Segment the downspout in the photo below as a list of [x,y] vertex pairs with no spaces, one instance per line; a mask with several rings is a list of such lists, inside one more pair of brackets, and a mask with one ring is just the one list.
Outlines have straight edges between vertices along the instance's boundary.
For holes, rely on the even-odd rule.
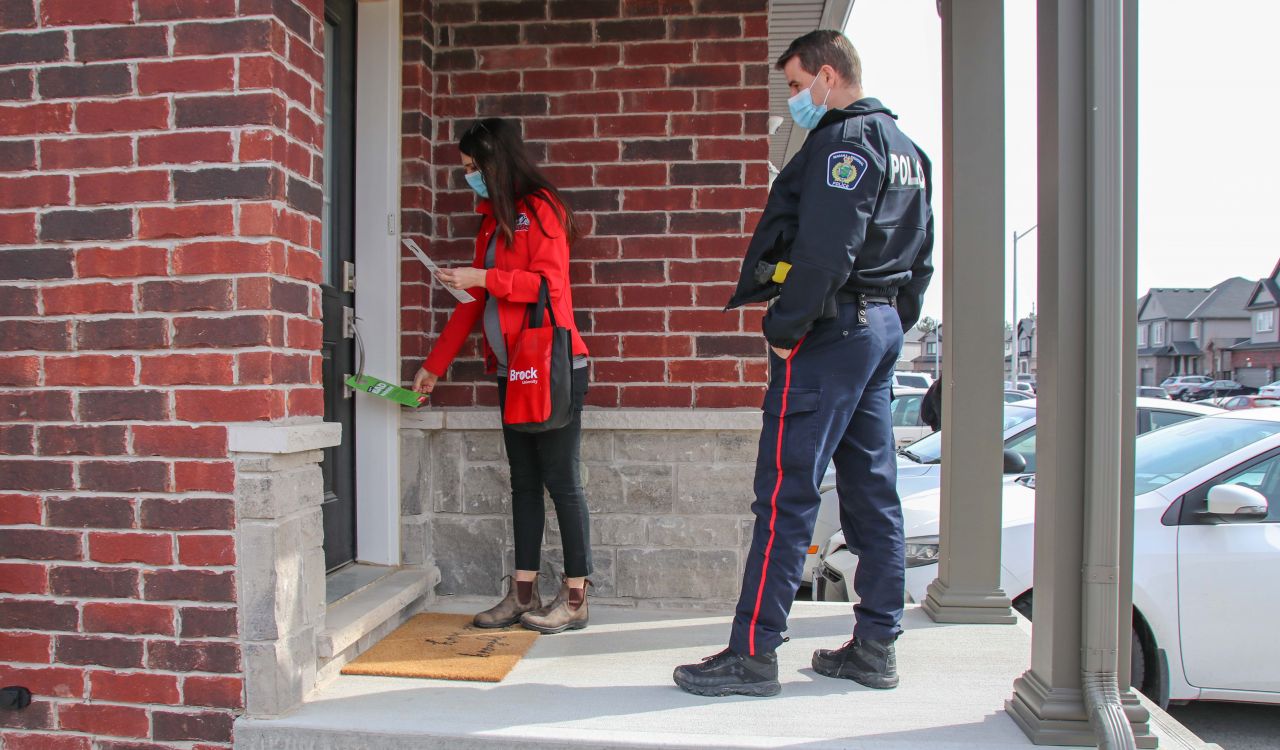
[[1121,704],[1118,676],[1119,628],[1120,520],[1122,410],[1121,393],[1113,386],[1116,369],[1123,360],[1124,231],[1123,216],[1123,33],[1121,0],[1087,0],[1086,85],[1086,148],[1089,172],[1086,276],[1088,283],[1086,368],[1087,439],[1082,582],[1082,690],[1087,713],[1099,748],[1106,750],[1137,750],[1132,728]]

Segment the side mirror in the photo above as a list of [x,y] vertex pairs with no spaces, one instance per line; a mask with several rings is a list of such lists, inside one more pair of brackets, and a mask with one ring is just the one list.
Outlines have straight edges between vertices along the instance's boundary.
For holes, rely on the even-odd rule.
[[1016,474],[1025,473],[1027,466],[1027,462],[1024,456],[1016,451],[1009,449],[1005,449],[1003,453],[1003,472],[1006,474]]
[[1253,489],[1242,485],[1224,484],[1212,487],[1208,492],[1207,509],[1210,514],[1222,516],[1232,516],[1246,518],[1252,517],[1256,518],[1265,517],[1269,509],[1268,502],[1265,496]]

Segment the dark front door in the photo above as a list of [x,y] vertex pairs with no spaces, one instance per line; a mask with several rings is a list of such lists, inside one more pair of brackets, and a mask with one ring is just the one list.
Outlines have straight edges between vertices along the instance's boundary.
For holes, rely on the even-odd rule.
[[322,298],[323,306],[323,380],[325,399],[325,420],[342,424],[342,444],[325,450],[322,466],[324,482],[323,522],[326,568],[331,571],[355,559],[355,421],[354,398],[342,382],[348,374],[355,372],[353,331],[354,321],[354,107],[355,80],[356,0],[326,0],[325,29],[324,131],[323,178],[324,187],[322,256],[323,262]]

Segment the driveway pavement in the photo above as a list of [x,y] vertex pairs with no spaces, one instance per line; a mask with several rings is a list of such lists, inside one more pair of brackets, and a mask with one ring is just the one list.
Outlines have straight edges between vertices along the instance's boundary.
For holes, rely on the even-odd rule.
[[1171,706],[1168,713],[1207,742],[1217,743],[1225,750],[1275,750],[1280,747],[1280,705],[1270,705],[1206,702],[1193,702],[1183,706]]

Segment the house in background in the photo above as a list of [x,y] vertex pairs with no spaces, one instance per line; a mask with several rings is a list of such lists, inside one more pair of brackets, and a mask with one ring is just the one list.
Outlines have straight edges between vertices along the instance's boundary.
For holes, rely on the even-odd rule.
[[1184,374],[1202,374],[1202,351],[1191,335],[1191,313],[1210,296],[1211,289],[1168,288],[1151,290],[1138,301],[1138,326],[1137,331],[1138,385],[1157,385],[1168,376]]
[[1205,375],[1220,378],[1234,377],[1237,365],[1233,364],[1235,347],[1248,342],[1251,330],[1250,314],[1246,309],[1255,295],[1259,282],[1235,276],[1207,289],[1152,289],[1139,300],[1137,339],[1139,385],[1156,385],[1171,375]]
[[1280,261],[1267,277],[1255,283],[1247,299],[1245,310],[1249,319],[1249,338],[1230,348],[1231,366],[1234,378],[1244,384],[1257,387],[1280,379],[1280,337],[1277,333],[1277,320],[1280,316],[1280,283],[1276,280],[1280,273]]
[[919,353],[911,361],[909,370],[917,372],[929,372],[937,379],[941,370],[941,361],[942,355],[941,348],[942,326],[940,322],[934,330],[919,332],[919,338],[917,344]]
[[1250,335],[1250,315],[1245,309],[1256,285],[1256,281],[1239,277],[1226,280],[1213,287],[1208,295],[1190,314],[1189,338],[1202,352],[1199,372],[1217,378],[1232,378],[1233,369],[1231,349],[1235,346],[1248,340]]
[[1018,374],[1019,379],[1035,383],[1038,375],[1038,348],[1037,319],[1033,310],[1032,315],[1019,320],[1017,330]]
[[903,346],[894,370],[903,371],[913,371],[915,362],[923,353],[923,340],[925,333],[917,328],[913,327],[904,334]]

